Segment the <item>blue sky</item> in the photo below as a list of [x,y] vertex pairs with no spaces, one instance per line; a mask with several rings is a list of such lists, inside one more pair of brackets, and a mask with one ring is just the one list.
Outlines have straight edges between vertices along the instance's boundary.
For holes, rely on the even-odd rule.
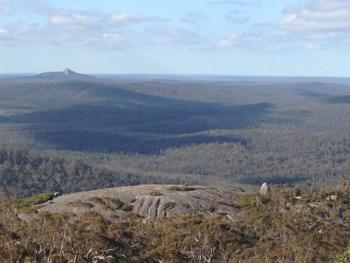
[[62,1],[42,0],[0,0],[0,73],[38,73],[46,71],[60,71],[67,67],[80,73],[139,74],[203,74],[226,75],[267,76],[335,76],[350,77],[350,0],[302,0],[298,1],[286,0],[186,0],[167,1],[153,0],[102,0],[98,1],[78,0]]

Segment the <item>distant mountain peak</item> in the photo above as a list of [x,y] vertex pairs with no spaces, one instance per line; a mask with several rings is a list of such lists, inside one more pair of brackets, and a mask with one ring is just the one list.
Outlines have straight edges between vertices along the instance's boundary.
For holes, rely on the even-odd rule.
[[66,68],[62,71],[50,71],[41,73],[37,75],[30,76],[18,78],[1,78],[1,73],[0,76],[0,83],[8,83],[6,82],[13,83],[50,83],[64,81],[81,81],[96,82],[113,83],[113,80],[104,79],[84,74],[78,73],[69,69],[70,68]]
[[76,72],[73,71],[67,68],[63,71],[64,74],[68,76],[68,75],[76,73]]

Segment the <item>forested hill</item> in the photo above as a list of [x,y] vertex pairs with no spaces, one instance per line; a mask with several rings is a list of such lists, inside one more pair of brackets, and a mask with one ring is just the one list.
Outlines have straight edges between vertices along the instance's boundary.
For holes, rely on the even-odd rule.
[[80,160],[74,160],[68,161],[62,158],[54,157],[42,157],[36,152],[20,149],[16,149],[4,146],[0,146],[0,191],[6,192],[14,197],[24,197],[46,192],[53,192],[68,193],[105,188],[130,185],[135,185],[151,183],[182,183],[178,180],[166,179],[154,176],[143,177],[135,174],[122,172],[114,172],[92,166],[87,164]]

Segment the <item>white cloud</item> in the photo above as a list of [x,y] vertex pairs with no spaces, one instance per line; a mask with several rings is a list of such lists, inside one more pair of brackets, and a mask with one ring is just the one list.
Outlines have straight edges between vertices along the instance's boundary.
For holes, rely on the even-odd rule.
[[103,32],[102,37],[98,37],[93,40],[95,41],[91,41],[90,46],[97,47],[104,49],[124,49],[129,48],[135,46],[136,42],[137,42],[135,34],[131,34],[130,32],[121,30],[120,31],[116,31],[108,33],[104,33]]
[[147,18],[147,22],[158,22],[156,23],[163,22],[170,22],[171,20],[169,19],[157,16],[152,16]]
[[288,32],[281,30],[272,30],[268,32],[263,34],[264,37],[267,38],[277,38],[286,37],[290,36],[289,32]]
[[286,6],[283,11],[283,13],[288,14],[294,14],[299,12],[300,11],[300,7],[296,5],[288,5],[290,6]]
[[285,9],[285,11],[288,15],[286,16],[280,21],[279,26],[280,29],[294,31],[309,31],[332,30],[346,30],[350,29],[350,0],[319,0],[311,3],[312,4],[307,5],[302,8],[297,8],[294,6],[290,6]]
[[283,49],[286,47],[284,46],[289,46],[294,42],[300,41],[300,38],[299,38],[288,31],[278,29],[274,29],[269,31],[268,31],[255,36],[258,42],[261,46],[261,48],[266,49],[273,45],[275,50],[276,49]]
[[247,23],[250,19],[249,17],[243,16],[235,16],[229,15],[225,17],[226,19],[227,20],[235,24],[242,24]]
[[83,16],[75,15],[63,16],[59,16],[55,15],[57,16],[53,16],[49,19],[49,23],[55,25],[73,25],[86,24],[88,20],[88,18]]
[[348,0],[319,0],[315,1],[315,0],[306,6],[306,9],[325,12],[330,12],[345,8],[349,8],[350,4],[350,1]]
[[3,4],[0,3],[0,15],[7,15],[11,12],[10,11],[7,5]]
[[261,43],[269,44],[278,46],[282,49],[291,50],[294,48],[300,49],[313,50],[335,48],[344,48],[350,40],[350,0],[310,0],[309,4],[301,5],[287,5],[283,11],[285,15],[279,22],[277,27],[267,32],[261,33],[260,38]]
[[117,13],[112,15],[109,17],[109,21],[114,22],[119,22],[136,23],[145,22],[146,20],[145,16],[140,14],[131,13],[121,12],[122,13]]
[[229,13],[234,14],[242,14],[243,12],[237,9],[232,9],[234,10],[230,10]]
[[242,40],[240,36],[236,34],[232,34],[230,35],[224,39],[223,39],[216,45],[220,48],[223,48],[234,47],[239,45],[242,44]]
[[336,32],[330,32],[328,33],[326,32],[322,34],[321,33],[317,34],[313,34],[306,36],[311,40],[316,40],[318,41],[323,40],[332,39],[336,38],[340,36],[340,34]]
[[198,43],[203,42],[200,36],[196,34],[181,27],[167,24],[158,24],[147,27],[144,31],[146,37],[145,38],[151,43],[165,44],[186,45]]
[[192,44],[201,43],[203,40],[199,35],[184,28],[168,24],[170,20],[159,16],[147,16],[142,14],[122,12],[111,14],[101,12],[97,10],[84,11],[63,9],[54,9],[44,1],[40,0],[15,0],[19,5],[36,14],[41,14],[48,23],[40,23],[36,21],[32,23],[21,22],[10,24],[0,27],[0,45],[14,46],[47,45],[56,45],[81,48],[96,49],[122,49],[145,45],[156,44],[161,44],[181,46],[186,46]]
[[15,2],[18,2],[22,7],[35,13],[44,14],[49,14],[53,8],[48,2],[40,0],[18,0]]
[[248,2],[237,0],[223,0],[221,1],[214,1],[209,4],[219,5],[223,4],[225,5],[229,4],[227,5],[231,5],[246,6],[251,4]]
[[76,31],[85,31],[84,35],[90,31],[93,35],[97,29],[101,29],[102,26],[100,21],[101,17],[94,14],[90,14],[74,13],[67,10],[52,10],[50,18],[49,16],[48,24],[51,29],[54,27],[58,30],[62,30],[62,33],[67,34],[72,33],[70,34],[75,34],[78,39],[79,36]]
[[124,49],[138,46],[154,44],[162,44],[180,46],[185,46],[198,43],[204,40],[195,33],[180,27],[167,24],[148,25],[144,30],[136,30],[132,28],[108,23],[108,18],[101,21],[96,17],[94,19],[88,16],[73,14],[62,10],[56,12],[51,16],[48,25],[43,25],[23,23],[8,25],[8,28],[0,29],[0,45],[22,46],[47,45],[56,45],[81,48],[96,49]]
[[266,27],[270,27],[273,25],[271,23],[267,22],[260,22],[262,23],[258,23],[254,24],[254,27],[258,27],[262,28]]
[[318,45],[314,43],[307,43],[306,48],[306,49],[311,50],[316,50],[320,49]]
[[182,18],[181,21],[187,23],[192,24],[196,24],[201,21],[202,21],[206,18],[202,13],[196,12],[188,12],[190,13],[186,13]]
[[37,41],[39,37],[37,34],[36,27],[32,25],[24,23],[20,23],[16,25],[11,25],[9,29],[2,29],[0,35],[0,44],[3,45],[9,45],[13,46],[24,45],[30,44]]

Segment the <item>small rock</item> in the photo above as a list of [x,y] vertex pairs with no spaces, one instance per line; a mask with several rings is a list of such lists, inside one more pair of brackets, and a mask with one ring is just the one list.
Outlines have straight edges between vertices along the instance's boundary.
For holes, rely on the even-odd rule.
[[270,189],[266,182],[264,183],[263,183],[260,190],[260,194],[262,195],[266,195]]
[[325,205],[319,202],[312,202],[308,204],[310,207],[314,208],[318,208],[325,209]]
[[339,196],[337,195],[329,195],[327,198],[328,201],[333,200],[331,201],[335,201],[339,199]]
[[331,200],[335,201],[339,199],[339,196],[337,195],[331,195],[330,198]]
[[297,204],[294,206],[294,210],[296,210],[299,214],[300,210],[301,212],[302,206],[301,204]]

